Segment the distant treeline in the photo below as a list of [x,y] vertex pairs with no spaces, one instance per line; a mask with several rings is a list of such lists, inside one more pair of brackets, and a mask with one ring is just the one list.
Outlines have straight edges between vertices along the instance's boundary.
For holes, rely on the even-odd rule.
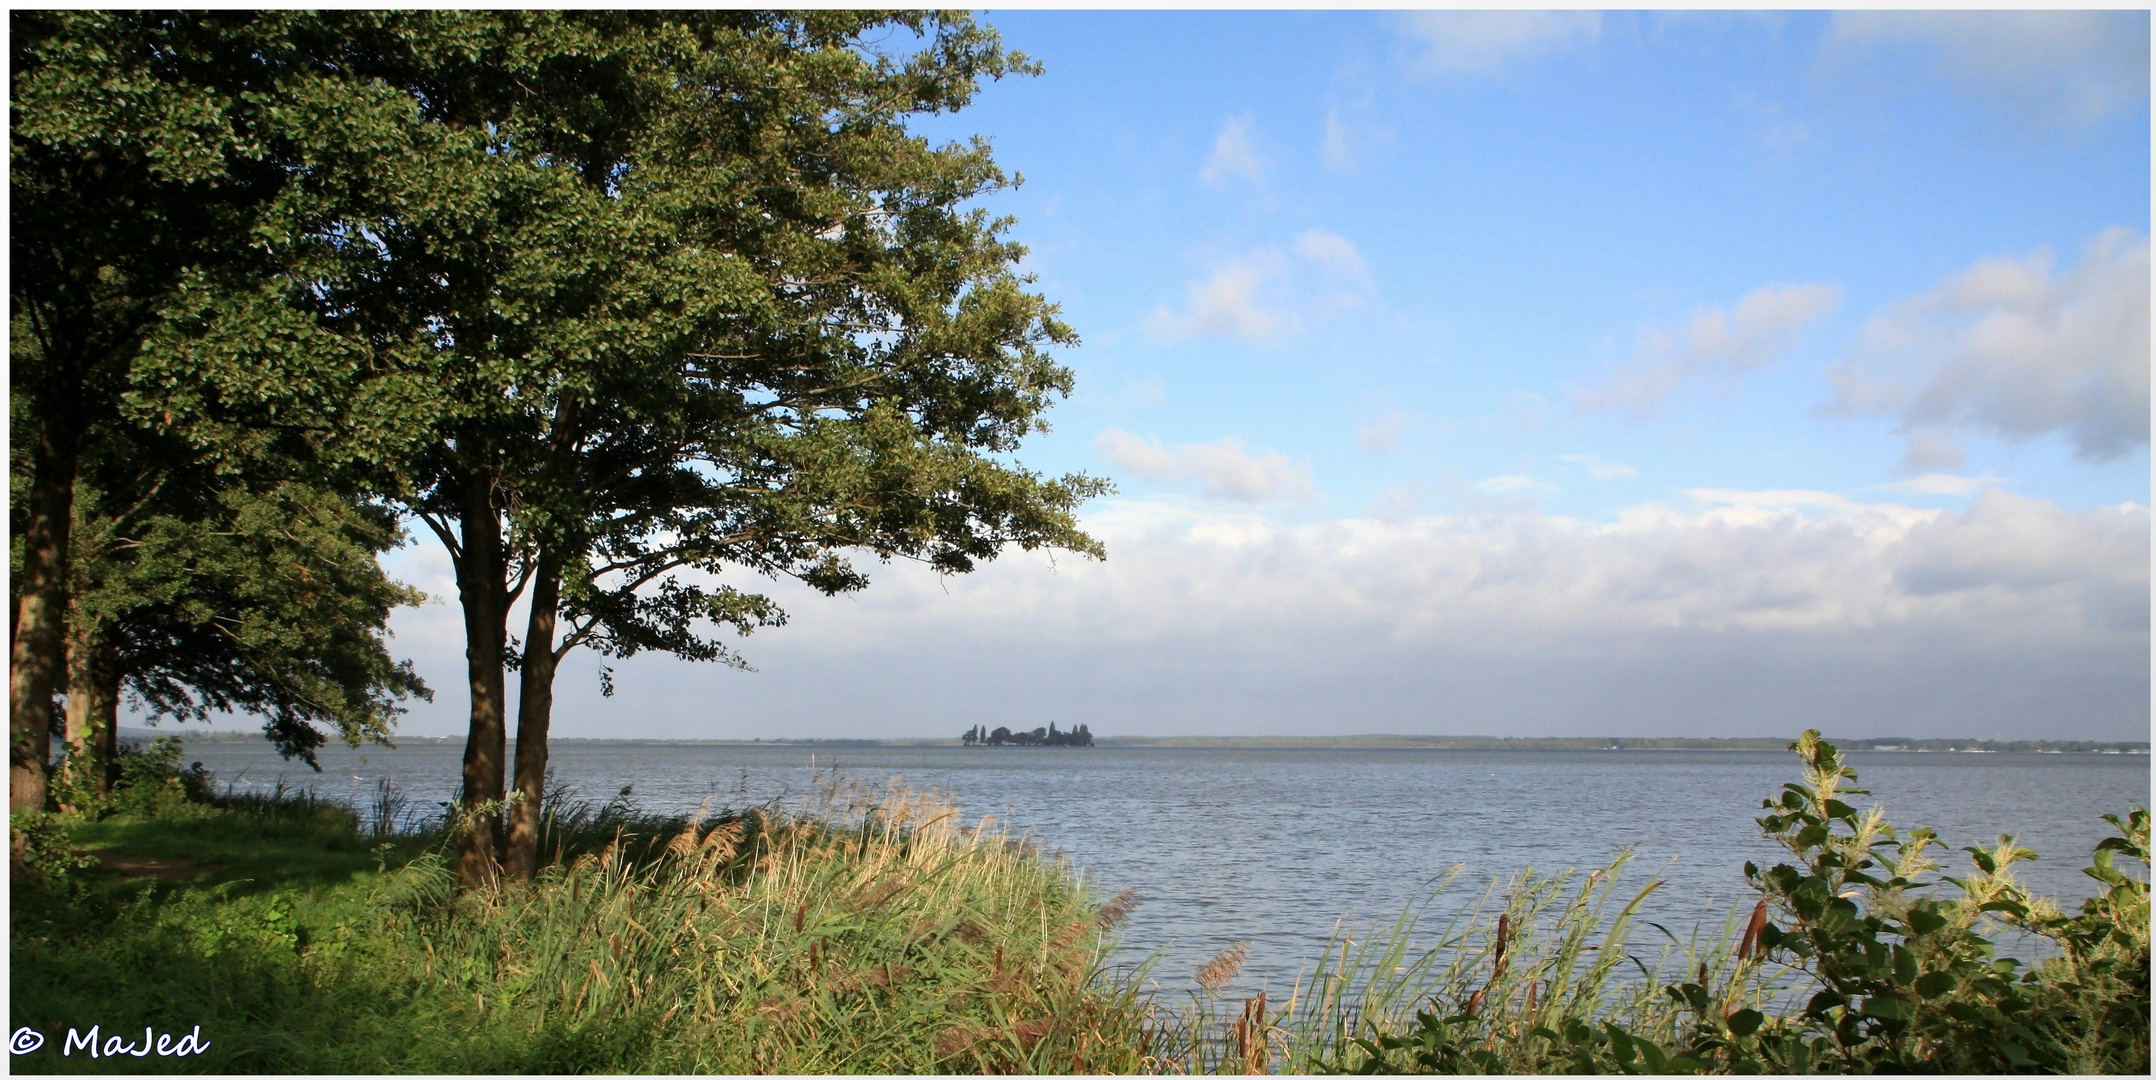
[[[1792,740],[1785,738],[1670,738],[1419,736],[1374,734],[1339,736],[1251,736],[1107,737],[1102,744],[1128,747],[1285,748],[1563,750],[1655,750],[1786,751]],[[2078,740],[1913,739],[1889,737],[1866,739],[1835,739],[1836,745],[1855,750],[2147,753],[2149,742],[2105,742]]]
[[1089,747],[1095,744],[1087,725],[1082,723],[1068,731],[1060,731],[1052,721],[1047,727],[1027,731],[1013,732],[1004,726],[989,730],[982,724],[969,729],[960,737],[962,745],[1016,746]]

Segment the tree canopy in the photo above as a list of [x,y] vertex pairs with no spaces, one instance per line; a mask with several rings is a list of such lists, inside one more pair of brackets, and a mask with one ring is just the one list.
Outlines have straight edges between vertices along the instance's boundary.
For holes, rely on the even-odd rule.
[[[77,130],[129,129],[117,150],[214,250],[160,263],[109,398],[120,413],[216,462],[280,461],[364,511],[372,495],[391,500],[424,524],[452,557],[465,624],[471,708],[462,797],[472,822],[458,870],[468,883],[508,869],[529,875],[556,667],[577,646],[618,658],[646,651],[740,665],[727,637],[784,621],[754,577],[791,577],[829,594],[867,586],[861,554],[964,573],[1010,545],[1102,552],[1075,524],[1078,504],[1107,487],[1084,474],[1046,478],[1011,457],[1072,379],[1050,353],[1077,340],[1018,267],[1026,252],[976,200],[1011,185],[982,138],[933,146],[909,125],[968,105],[984,82],[1036,70],[971,18],[943,13],[558,11],[18,17],[17,104],[62,112],[65,93],[88,94],[91,106],[36,137],[69,148]],[[508,669],[519,681],[516,792],[505,789]],[[94,62],[120,64],[117,95],[87,85]],[[522,639],[508,635],[510,607],[531,600]],[[121,222],[126,212],[103,202],[82,210]]]
[[[336,34],[310,16],[71,11],[11,13],[11,506],[16,574],[11,625],[11,806],[41,807],[55,694],[75,668],[126,677],[152,701],[266,709],[280,745],[301,752],[321,742],[310,721],[336,716],[367,733],[384,729],[386,700],[418,689],[380,650],[385,606],[407,597],[381,578],[370,556],[394,535],[338,462],[387,455],[363,421],[365,384],[330,338],[274,291],[279,274],[304,247],[275,242],[334,218],[340,194],[321,182],[337,154],[364,155],[369,144],[326,118],[380,120],[381,95],[309,55]],[[336,534],[369,550],[366,566],[311,591],[273,585],[287,559],[271,559],[213,587],[200,571],[241,548],[316,543]],[[282,341],[282,350],[233,350],[200,332],[209,312],[258,341]],[[298,499],[311,508],[300,517],[248,533],[249,507]],[[170,604],[119,603],[149,566],[163,566]],[[222,354],[226,362],[176,379],[172,358]],[[141,617],[153,607],[163,613],[131,637],[110,620]],[[145,563],[144,553],[184,533],[196,540]],[[106,653],[111,663],[74,664],[69,652]],[[309,537],[306,521],[345,523]],[[216,597],[242,606],[207,614]]]

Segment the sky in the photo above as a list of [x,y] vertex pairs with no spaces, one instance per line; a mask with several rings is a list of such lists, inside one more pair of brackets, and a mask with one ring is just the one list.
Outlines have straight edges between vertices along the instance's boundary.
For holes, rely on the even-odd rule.
[[[1118,489],[1082,512],[1108,558],[1014,552],[966,577],[872,564],[869,590],[837,599],[747,577],[783,603],[791,621],[736,643],[753,673],[650,656],[614,664],[615,695],[599,694],[601,657],[575,653],[560,674],[557,737],[950,737],[969,727],[1088,723],[1096,735],[1360,733],[1661,736],[1831,735],[2147,739],[2150,719],[2149,32],[2148,13],[1691,14],[1011,11],[982,16],[1045,71],[987,86],[970,109],[918,125],[935,141],[985,134],[1023,185],[984,201],[1031,250],[1025,265],[1083,340],[1062,354],[1078,388],[1016,457],[1031,469],[1110,477]],[[394,644],[438,689],[401,730],[445,736],[463,731],[462,645],[448,561],[424,533],[385,563],[435,600],[394,617]]]

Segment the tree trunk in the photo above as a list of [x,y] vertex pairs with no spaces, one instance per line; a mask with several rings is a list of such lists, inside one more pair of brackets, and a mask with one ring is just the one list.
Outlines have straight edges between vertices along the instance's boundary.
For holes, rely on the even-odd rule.
[[53,697],[65,670],[65,631],[72,504],[80,438],[73,425],[48,417],[33,446],[21,575],[13,622],[10,683],[10,810],[44,809],[47,799]]
[[458,568],[458,584],[465,625],[470,702],[470,724],[463,766],[463,807],[480,810],[466,819],[456,868],[459,885],[468,888],[495,880],[499,872],[500,805],[504,793],[505,719],[504,657],[507,613],[507,560],[492,476],[480,473],[467,481],[460,495],[461,557]]
[[562,566],[558,550],[551,545],[542,549],[535,575],[520,675],[520,691],[515,768],[515,784],[518,800],[510,807],[505,871],[512,880],[530,881],[538,866],[538,842],[548,755],[547,743],[558,660],[554,647]]
[[99,797],[109,793],[117,752],[116,725],[120,677],[118,639],[111,626],[94,621],[78,610],[74,615],[68,650],[68,695],[65,738],[67,743],[63,765],[68,780],[62,787],[64,798]]

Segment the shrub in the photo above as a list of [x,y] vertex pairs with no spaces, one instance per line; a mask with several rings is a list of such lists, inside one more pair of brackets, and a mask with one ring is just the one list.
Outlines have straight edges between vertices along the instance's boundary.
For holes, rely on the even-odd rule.
[[21,810],[11,813],[11,870],[23,881],[34,884],[56,885],[64,881],[71,870],[86,868],[95,864],[95,860],[74,850],[70,845],[68,832],[64,824],[51,815],[35,810]]
[[[2011,873],[2014,863],[2034,856],[2006,835],[1992,848],[1968,848],[1970,874],[1942,877],[1928,852],[1943,845],[1929,828],[1897,832],[1876,807],[1860,810],[1844,798],[1865,793],[1833,746],[1809,731],[1790,746],[1802,759],[1803,777],[1763,803],[1759,825],[1791,858],[1770,868],[1743,867],[1760,898],[1739,933],[1733,919],[1716,939],[1683,951],[1671,980],[1624,953],[1626,930],[1646,889],[1610,918],[1600,914],[1622,859],[1564,898],[1566,877],[1520,876],[1493,923],[1477,908],[1418,957],[1407,948],[1414,912],[1352,957],[1338,941],[1339,960],[1322,964],[1267,1032],[1291,1052],[1291,1067],[1333,1072],[1730,1072],[2147,1072],[2149,1068],[2149,814],[2106,815],[2120,835],[2101,841],[2086,872],[2105,888],[2071,915],[2021,889]],[[2059,955],[2032,965],[1999,954],[1993,939],[2003,930],[2025,931],[2053,944]],[[1233,1057],[1192,1038],[1184,1060],[1206,1068]],[[1632,961],[1644,980],[1621,981],[1621,958]],[[1206,1028],[1202,1009],[1186,1030]],[[2139,862],[2139,877],[2116,864]]]

